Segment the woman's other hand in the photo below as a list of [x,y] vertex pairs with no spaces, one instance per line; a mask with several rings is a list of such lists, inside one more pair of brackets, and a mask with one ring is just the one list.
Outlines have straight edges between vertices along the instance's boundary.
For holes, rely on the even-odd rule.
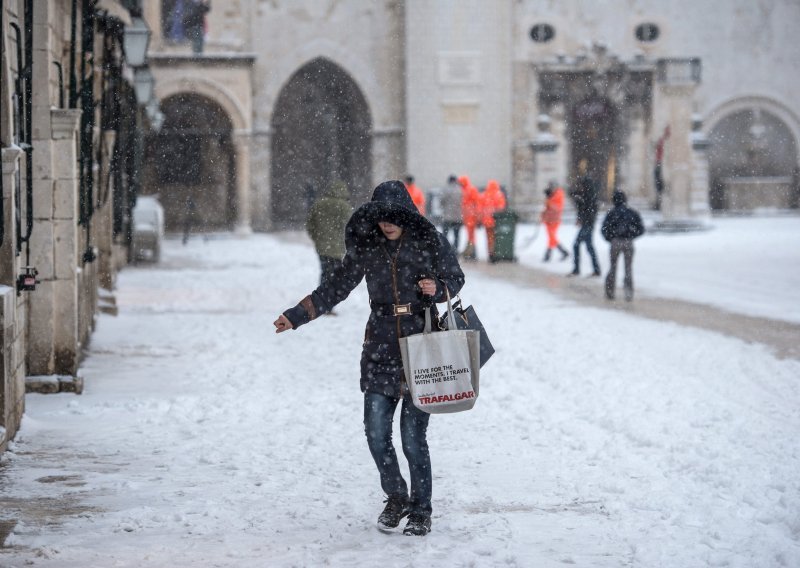
[[278,318],[274,323],[276,329],[276,333],[280,333],[293,328],[293,325],[285,315],[281,314]]
[[418,281],[418,285],[423,295],[432,296],[436,295],[436,283],[434,279],[429,278],[425,278]]

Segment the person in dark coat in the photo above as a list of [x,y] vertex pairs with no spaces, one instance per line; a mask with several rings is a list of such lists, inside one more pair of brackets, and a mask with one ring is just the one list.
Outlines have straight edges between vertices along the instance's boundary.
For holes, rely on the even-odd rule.
[[[419,213],[403,183],[397,180],[382,182],[374,190],[371,201],[359,207],[348,222],[345,233],[346,251],[342,265],[314,291],[293,308],[286,310],[274,323],[277,333],[297,328],[327,312],[344,299],[365,277],[371,309],[362,349],[360,386],[364,396],[364,424],[369,447],[379,472],[382,487],[387,496],[386,505],[378,520],[378,527],[384,530],[397,527],[404,515],[410,515],[403,534],[424,535],[430,531],[432,476],[426,432],[430,415],[413,406],[405,381],[398,338],[423,332],[425,308],[446,301],[446,288],[451,297],[457,294],[465,281],[455,253],[446,238],[425,218]],[[392,440],[392,424],[394,412],[401,401],[401,434],[403,450],[410,468],[410,491],[401,473]]]
[[617,262],[620,254],[624,256],[624,281],[625,299],[630,302],[633,298],[633,289],[632,266],[634,251],[633,240],[643,234],[645,230],[640,214],[626,205],[627,197],[623,191],[614,191],[612,198],[614,207],[609,211],[604,220],[601,229],[602,236],[611,243],[610,256],[610,268],[605,283],[605,294],[607,299],[613,300],[615,296]]
[[[601,275],[601,271],[595,250],[593,246],[593,231],[598,210],[596,186],[594,180],[585,172],[577,181],[576,188],[571,194],[577,211],[577,223],[580,227],[573,246],[574,269],[568,276],[577,276],[580,272],[580,244],[584,242],[592,262],[593,272],[590,276],[597,277]],[[584,164],[581,169],[585,170]]]
[[345,227],[352,213],[347,186],[342,181],[334,181],[321,198],[312,205],[306,223],[306,229],[313,242],[320,260],[321,272],[320,283],[332,275],[336,268],[341,265],[341,260],[345,253]]

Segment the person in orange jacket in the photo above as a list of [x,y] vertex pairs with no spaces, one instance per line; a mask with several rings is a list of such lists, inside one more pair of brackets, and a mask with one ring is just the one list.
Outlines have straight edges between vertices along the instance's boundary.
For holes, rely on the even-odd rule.
[[468,260],[473,260],[476,258],[475,253],[475,230],[480,219],[481,197],[476,187],[472,185],[467,175],[463,175],[457,179],[462,188],[462,210],[463,222],[467,232],[468,243],[466,248],[463,253],[463,257]]
[[417,208],[420,214],[424,216],[426,215],[426,201],[424,193],[418,186],[414,184],[414,177],[409,175],[405,177],[405,184],[414,204]]
[[489,261],[494,260],[495,240],[495,223],[494,214],[506,208],[506,200],[505,196],[501,190],[499,183],[495,180],[489,180],[484,191],[481,195],[481,221],[486,231],[488,246]]
[[561,221],[564,204],[565,195],[563,189],[557,185],[555,181],[550,181],[547,187],[544,191],[546,197],[545,204],[545,209],[541,212],[540,221],[545,224],[548,235],[548,246],[543,261],[548,262],[551,256],[552,250],[556,247],[561,253],[561,259],[562,261],[569,257],[569,253],[560,243],[558,239],[557,234]]

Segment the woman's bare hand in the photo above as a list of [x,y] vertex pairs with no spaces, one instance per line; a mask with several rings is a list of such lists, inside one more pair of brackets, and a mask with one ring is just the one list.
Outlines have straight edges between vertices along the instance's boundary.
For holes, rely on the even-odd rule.
[[276,329],[276,333],[280,333],[284,331],[289,330],[293,328],[293,324],[288,320],[285,315],[281,314],[278,318],[274,323]]
[[424,278],[426,279],[421,279],[418,283],[423,295],[431,296],[435,295],[436,291],[436,284],[435,280],[428,278]]

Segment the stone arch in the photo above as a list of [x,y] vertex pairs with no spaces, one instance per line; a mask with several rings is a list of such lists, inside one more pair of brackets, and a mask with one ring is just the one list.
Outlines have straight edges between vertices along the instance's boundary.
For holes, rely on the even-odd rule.
[[[273,110],[279,95],[296,71],[311,61],[322,58],[330,61],[342,69],[354,82],[363,94],[370,109],[389,109],[394,107],[386,98],[380,86],[375,79],[374,68],[361,58],[357,57],[353,51],[346,49],[337,43],[325,38],[318,38],[306,43],[282,57],[277,63],[274,72],[269,75],[265,88],[265,97]],[[379,116],[375,116],[373,122],[373,128],[389,126],[396,126]]]
[[710,204],[716,209],[748,209],[756,207],[790,207],[795,200],[793,193],[800,160],[800,132],[797,119],[789,109],[771,99],[758,96],[747,96],[733,99],[717,107],[708,120],[707,132],[711,145],[709,151]]
[[145,194],[157,192],[165,211],[165,223],[168,229],[185,231],[231,229],[237,216],[237,178],[244,174],[237,171],[233,138],[234,124],[226,110],[215,100],[195,92],[177,92],[161,100],[160,105],[165,117],[163,126],[157,133],[147,136],[145,143],[145,158],[143,172],[143,190]]
[[367,102],[358,85],[348,73],[330,59],[319,57],[306,63],[297,70],[283,87],[275,102],[271,123],[272,139],[271,158],[272,222],[277,227],[301,227],[314,200],[320,196],[333,181],[341,180],[349,187],[354,204],[365,200],[371,187],[372,153],[372,120]]
[[235,131],[245,133],[250,132],[251,128],[250,115],[246,111],[244,106],[231,90],[215,81],[200,77],[187,77],[171,79],[159,77],[156,83],[155,92],[157,99],[161,101],[173,96],[188,93],[200,95],[214,102],[225,111],[230,120]]

